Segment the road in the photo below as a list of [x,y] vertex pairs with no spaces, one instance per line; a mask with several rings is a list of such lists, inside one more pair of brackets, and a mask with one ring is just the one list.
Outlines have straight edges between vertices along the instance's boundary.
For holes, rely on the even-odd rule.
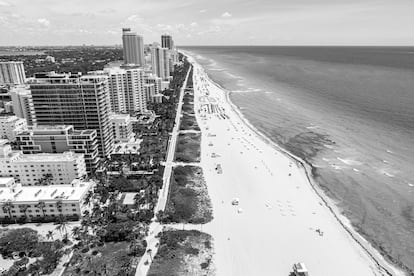
[[[135,276],[146,276],[151,265],[153,256],[155,256],[158,248],[159,240],[156,236],[162,231],[163,226],[156,221],[156,215],[160,210],[164,211],[167,202],[171,175],[177,140],[179,132],[184,93],[187,83],[188,77],[192,67],[190,66],[180,92],[174,127],[169,141],[163,179],[163,186],[160,190],[157,204],[154,209],[154,217],[149,227],[149,235],[146,239],[147,243],[147,253],[144,254],[139,263],[136,270]],[[150,253],[148,253],[150,249]]]

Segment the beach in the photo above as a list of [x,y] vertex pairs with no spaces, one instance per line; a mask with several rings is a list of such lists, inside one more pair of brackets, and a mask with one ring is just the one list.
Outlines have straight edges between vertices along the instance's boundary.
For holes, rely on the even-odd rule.
[[[312,181],[302,162],[273,144],[246,122],[228,99],[228,93],[209,79],[203,68],[190,58],[194,65],[195,110],[198,122],[202,131],[201,162],[213,206],[214,221],[203,226],[203,230],[213,236],[215,253],[214,261],[218,275],[289,275],[294,263],[303,262],[307,267],[311,275],[403,275],[403,273],[386,262],[378,252],[353,230],[346,218],[342,216],[331,200],[324,195]],[[238,205],[231,205],[234,198],[239,201]]]

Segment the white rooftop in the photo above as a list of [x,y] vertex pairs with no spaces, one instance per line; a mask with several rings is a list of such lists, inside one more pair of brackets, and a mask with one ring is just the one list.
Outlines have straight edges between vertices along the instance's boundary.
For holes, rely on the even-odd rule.
[[38,186],[25,186],[17,185],[14,189],[8,188],[0,188],[0,203],[10,201],[16,203],[32,202],[45,201],[78,201],[84,197],[85,193],[87,193],[94,183],[93,181],[87,182],[82,182],[78,180],[74,180],[71,185],[60,185]]
[[68,162],[73,161],[77,159],[81,156],[83,157],[83,154],[70,152],[66,152],[62,153],[49,153],[27,154],[23,154],[21,159],[15,160],[14,163],[40,162],[42,163],[45,162],[63,162],[67,161]]

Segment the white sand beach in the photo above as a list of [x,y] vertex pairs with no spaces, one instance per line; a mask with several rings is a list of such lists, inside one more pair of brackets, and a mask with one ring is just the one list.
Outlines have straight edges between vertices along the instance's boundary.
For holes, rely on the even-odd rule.
[[[214,241],[215,257],[214,261],[218,275],[230,276],[275,275],[288,276],[294,263],[303,262],[307,267],[310,275],[326,276],[375,275],[405,275],[389,264],[362,238],[355,232],[329,199],[318,194],[309,181],[303,166],[266,140],[249,126],[231,106],[225,91],[209,80],[202,67],[194,62],[195,109],[198,122],[202,131],[201,161],[213,206],[214,220],[203,227],[203,231],[213,235]],[[231,201],[237,197],[240,201],[238,206],[232,206]]]

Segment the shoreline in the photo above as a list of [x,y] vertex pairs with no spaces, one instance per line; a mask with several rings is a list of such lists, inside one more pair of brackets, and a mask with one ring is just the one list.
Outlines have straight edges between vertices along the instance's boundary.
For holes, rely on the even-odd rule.
[[278,152],[282,154],[297,165],[306,179],[312,190],[323,203],[326,208],[343,230],[345,230],[350,237],[367,256],[387,275],[405,275],[405,273],[387,261],[379,251],[371,245],[371,243],[358,233],[353,227],[349,220],[341,212],[334,202],[318,185],[312,174],[312,166],[305,161],[289,152],[280,146],[258,130],[247,120],[236,105],[231,101],[230,96],[232,92],[227,90],[212,80],[205,70],[191,55],[185,54],[188,57],[194,62],[194,67],[199,66],[208,82],[215,86],[223,92],[225,96],[225,100],[232,110],[249,130],[256,134],[258,138]]

